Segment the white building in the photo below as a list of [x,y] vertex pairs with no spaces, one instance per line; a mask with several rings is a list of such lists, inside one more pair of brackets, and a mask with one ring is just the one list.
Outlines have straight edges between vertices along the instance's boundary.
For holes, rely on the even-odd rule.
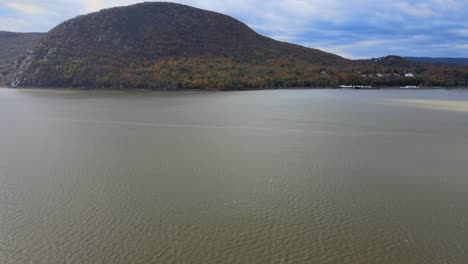
[[414,74],[410,73],[408,73],[404,75],[406,76],[404,77],[414,77]]

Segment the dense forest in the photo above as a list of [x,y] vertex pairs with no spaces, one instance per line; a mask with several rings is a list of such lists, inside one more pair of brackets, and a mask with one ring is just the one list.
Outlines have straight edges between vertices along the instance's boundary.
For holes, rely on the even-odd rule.
[[[110,67],[102,71],[110,73],[98,79],[96,83],[96,87],[115,87],[126,88],[137,87],[159,89],[211,89],[215,90],[280,88],[299,87],[338,87],[342,85],[360,85],[378,87],[398,86],[451,87],[465,87],[468,82],[468,68],[463,68],[451,66],[442,68],[431,64],[400,67],[385,66],[371,63],[349,64],[349,66],[327,66],[286,59],[278,59],[262,60],[255,63],[246,63],[227,57],[192,57],[190,58],[172,58],[152,62],[148,60],[133,63],[126,68]],[[407,77],[408,72],[415,76]]]
[[466,87],[468,83],[468,67],[463,67],[450,65],[444,66],[429,64],[408,62],[408,65],[387,63],[397,57],[389,57],[376,60],[363,61],[337,66],[310,63],[299,60],[285,58],[273,59],[263,59],[247,62],[227,56],[223,57],[209,56],[198,56],[196,57],[174,57],[163,59],[151,60],[147,59],[139,60],[124,65],[119,61],[107,61],[103,58],[69,60],[65,63],[52,67],[48,66],[40,68],[48,73],[40,75],[44,80],[36,79],[37,84],[44,83],[52,87],[126,88],[169,89],[197,89],[220,90],[247,89],[259,89],[301,87],[338,87],[342,85],[360,85],[376,87],[409,86],[432,87]]

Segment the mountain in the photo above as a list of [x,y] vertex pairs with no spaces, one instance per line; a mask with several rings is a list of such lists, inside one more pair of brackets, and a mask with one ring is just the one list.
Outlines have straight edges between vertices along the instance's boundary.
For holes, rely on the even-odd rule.
[[[296,61],[307,64],[332,65],[343,65],[350,62],[336,55],[292,44],[277,41],[258,34],[244,24],[228,16],[179,4],[155,2],[108,9],[71,19],[59,25],[46,34],[35,47],[19,60],[12,86],[47,86],[51,87],[62,86],[98,87],[165,86],[174,84],[158,66],[158,63],[165,63],[170,59],[180,61],[182,69],[169,69],[177,71],[188,71],[198,75],[195,63],[199,60],[212,68],[225,67],[242,71],[246,68],[260,67],[270,63],[274,60],[280,63]],[[242,76],[232,76],[230,72],[228,77],[241,82]],[[188,78],[186,82],[189,87],[198,85]],[[215,78],[203,77],[201,84]]]
[[34,46],[36,42],[43,34],[39,33],[20,33],[0,31],[0,84],[6,84],[7,80],[11,78],[14,70],[14,65],[16,60],[28,50]]
[[405,59],[416,62],[438,63],[443,64],[463,65],[468,65],[468,58],[441,58],[421,57],[404,57]]
[[207,89],[218,90],[275,88],[280,87],[336,87],[340,85],[399,86],[423,86],[466,87],[468,83],[468,66],[458,65],[446,65],[413,61],[397,56],[357,61],[348,60],[336,55],[313,49],[274,40],[257,33],[241,22],[229,16],[184,5],[171,3],[153,2],[107,9],[65,21],[41,37],[29,51],[17,59],[10,85],[14,87],[62,87],[117,88],[182,89]]

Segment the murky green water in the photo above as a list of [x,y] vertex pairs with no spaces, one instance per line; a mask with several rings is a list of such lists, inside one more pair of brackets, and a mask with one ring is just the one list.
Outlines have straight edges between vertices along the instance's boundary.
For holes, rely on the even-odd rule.
[[[391,91],[311,90],[208,93],[88,92],[19,91],[0,88],[0,263],[276,263],[463,264],[468,262],[468,112],[463,109],[468,100],[468,91]],[[457,107],[448,107],[453,102]]]

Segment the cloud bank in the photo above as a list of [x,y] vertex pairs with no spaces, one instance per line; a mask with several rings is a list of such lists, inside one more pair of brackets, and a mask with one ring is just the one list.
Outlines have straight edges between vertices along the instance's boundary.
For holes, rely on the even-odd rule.
[[[348,58],[364,58],[377,57],[393,54],[406,56],[455,57],[468,57],[468,0],[403,0],[389,1],[367,0],[272,0],[268,1],[256,0],[174,0],[177,2],[230,15],[247,24],[260,33],[279,40],[291,42],[332,52]],[[27,32],[35,31],[44,32],[61,22],[72,17],[110,7],[126,5],[141,2],[132,0],[29,0],[0,0],[0,30]]]

